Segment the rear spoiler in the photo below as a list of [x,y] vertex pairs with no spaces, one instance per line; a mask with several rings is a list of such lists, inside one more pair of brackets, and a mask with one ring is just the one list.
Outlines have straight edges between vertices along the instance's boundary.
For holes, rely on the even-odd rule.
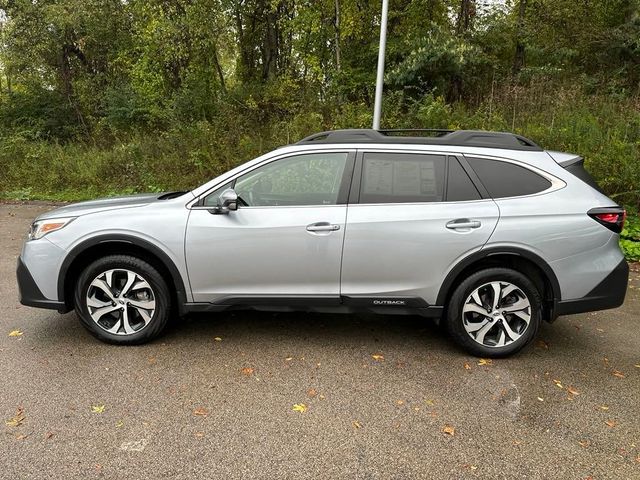
[[584,159],[581,157],[577,156],[575,157],[570,159],[557,162],[560,165],[565,169],[574,165],[578,165],[583,167],[584,169]]
[[566,170],[599,192],[604,193],[598,184],[584,167],[584,159],[579,156],[571,154],[549,151],[548,154],[561,166]]

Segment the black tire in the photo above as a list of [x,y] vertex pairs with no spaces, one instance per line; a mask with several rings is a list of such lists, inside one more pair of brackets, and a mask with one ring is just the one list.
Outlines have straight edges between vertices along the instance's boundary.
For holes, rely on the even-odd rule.
[[[135,345],[145,343],[156,337],[164,330],[171,315],[171,296],[166,283],[159,272],[150,264],[138,258],[127,255],[111,255],[99,259],[88,265],[80,275],[76,284],[74,299],[75,309],[83,325],[90,333],[103,342],[121,345]],[[133,333],[127,334],[110,333],[104,328],[98,325],[92,318],[87,301],[87,294],[91,284],[100,274],[113,269],[124,269],[133,272],[141,277],[150,285],[155,305],[153,312],[148,322]],[[128,306],[123,308],[132,308]]]
[[[540,293],[532,281],[520,272],[506,268],[489,268],[472,274],[458,285],[451,296],[448,304],[446,324],[447,330],[456,343],[473,355],[481,357],[504,357],[512,354],[520,350],[533,340],[536,335],[542,319],[542,302]],[[478,343],[465,329],[463,317],[463,308],[467,300],[475,290],[491,282],[508,282],[522,291],[529,301],[530,322],[519,338],[504,346],[489,346]]]

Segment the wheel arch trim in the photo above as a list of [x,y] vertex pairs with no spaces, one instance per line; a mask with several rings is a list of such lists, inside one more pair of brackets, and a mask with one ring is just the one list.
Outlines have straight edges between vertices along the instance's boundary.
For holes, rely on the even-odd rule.
[[146,240],[129,235],[123,234],[102,234],[83,241],[71,249],[60,266],[57,283],[58,298],[62,301],[66,300],[65,290],[66,282],[70,267],[78,257],[89,249],[100,244],[125,244],[132,245],[149,252],[149,254],[157,258],[170,274],[172,282],[175,287],[175,292],[178,302],[177,306],[180,312],[184,311],[184,306],[187,302],[187,294],[184,280],[178,268],[173,260],[158,246]]
[[548,263],[537,254],[523,248],[507,246],[498,246],[492,247],[484,248],[469,255],[460,260],[449,272],[442,283],[438,293],[436,305],[442,305],[444,306],[456,279],[465,269],[471,266],[475,263],[497,255],[508,255],[517,257],[521,257],[533,263],[540,268],[545,275],[551,286],[553,295],[554,304],[561,299],[561,291],[559,282],[555,273]]

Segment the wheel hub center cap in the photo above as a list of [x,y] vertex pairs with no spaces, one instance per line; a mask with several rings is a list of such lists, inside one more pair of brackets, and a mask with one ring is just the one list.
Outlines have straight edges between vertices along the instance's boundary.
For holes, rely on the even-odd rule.
[[118,302],[123,305],[125,304],[125,301],[123,299],[119,299]]
[[499,317],[501,315],[500,312],[495,312],[491,315],[494,317]]

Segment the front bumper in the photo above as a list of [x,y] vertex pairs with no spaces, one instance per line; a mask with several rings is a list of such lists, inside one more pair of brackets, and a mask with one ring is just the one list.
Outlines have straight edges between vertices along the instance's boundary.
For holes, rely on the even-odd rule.
[[562,315],[574,314],[616,308],[622,305],[624,301],[627,289],[629,270],[627,262],[623,259],[611,272],[611,273],[583,298],[561,301],[555,305],[553,318]]
[[19,256],[17,264],[17,280],[19,291],[19,299],[21,304],[28,306],[40,308],[53,309],[61,313],[67,313],[69,309],[64,302],[50,300],[45,297],[40,290],[32,276],[20,257]]

